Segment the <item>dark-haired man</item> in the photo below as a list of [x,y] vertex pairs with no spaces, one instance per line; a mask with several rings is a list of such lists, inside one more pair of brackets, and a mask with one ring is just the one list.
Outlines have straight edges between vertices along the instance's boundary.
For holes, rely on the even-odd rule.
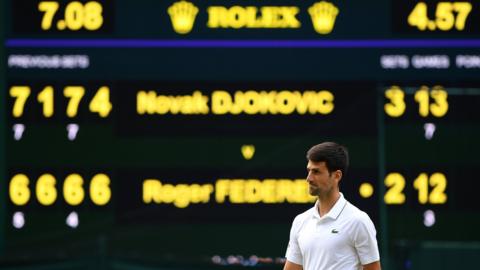
[[314,207],[297,216],[293,222],[290,233],[290,239],[286,254],[286,263],[283,270],[362,270],[380,270],[379,253],[376,238],[376,230],[368,215],[347,201],[339,190],[339,182],[345,174],[348,168],[349,162],[348,150],[343,146],[333,142],[324,142],[310,148],[307,153],[307,178],[310,194],[318,198]]

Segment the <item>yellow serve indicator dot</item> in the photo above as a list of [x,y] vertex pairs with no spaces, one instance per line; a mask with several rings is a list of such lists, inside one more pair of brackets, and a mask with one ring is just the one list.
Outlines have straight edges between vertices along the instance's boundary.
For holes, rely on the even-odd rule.
[[436,26],[435,22],[433,21],[429,21],[427,26],[429,30],[435,30]]
[[57,23],[57,29],[60,30],[64,30],[66,27],[66,22],[63,20],[59,20]]
[[359,192],[362,198],[368,198],[372,196],[374,191],[374,190],[373,186],[369,183],[365,183],[367,182],[363,183],[362,183],[359,188]]
[[249,160],[253,158],[255,151],[255,146],[253,145],[242,145],[241,149],[242,157],[243,155],[244,159]]

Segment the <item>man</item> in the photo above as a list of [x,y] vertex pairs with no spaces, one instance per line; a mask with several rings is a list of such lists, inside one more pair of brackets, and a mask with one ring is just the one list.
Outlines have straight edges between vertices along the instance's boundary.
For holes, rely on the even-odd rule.
[[309,185],[309,194],[319,197],[314,207],[297,216],[294,220],[291,228],[289,244],[287,249],[284,270],[355,270],[359,269],[368,270],[380,270],[379,253],[376,238],[376,233],[373,223],[367,214],[348,202],[339,191],[339,182],[347,171],[349,160],[347,148],[333,142],[325,142],[314,146],[307,153],[307,181]]

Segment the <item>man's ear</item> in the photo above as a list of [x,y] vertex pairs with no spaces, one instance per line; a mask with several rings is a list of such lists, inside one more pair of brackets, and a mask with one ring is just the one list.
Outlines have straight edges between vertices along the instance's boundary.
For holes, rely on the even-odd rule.
[[335,180],[338,182],[342,179],[343,174],[341,170],[336,170],[334,173]]

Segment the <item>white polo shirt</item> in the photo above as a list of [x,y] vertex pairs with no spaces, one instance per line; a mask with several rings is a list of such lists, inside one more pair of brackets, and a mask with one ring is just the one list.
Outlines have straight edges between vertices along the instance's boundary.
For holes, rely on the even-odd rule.
[[353,270],[362,269],[362,266],[379,260],[379,253],[376,238],[376,231],[372,221],[367,214],[348,202],[340,192],[340,197],[331,210],[321,218],[318,211],[318,199],[314,207],[297,216],[294,220],[291,228],[289,244],[287,249],[286,256],[287,260],[296,264],[302,265],[304,270]]

